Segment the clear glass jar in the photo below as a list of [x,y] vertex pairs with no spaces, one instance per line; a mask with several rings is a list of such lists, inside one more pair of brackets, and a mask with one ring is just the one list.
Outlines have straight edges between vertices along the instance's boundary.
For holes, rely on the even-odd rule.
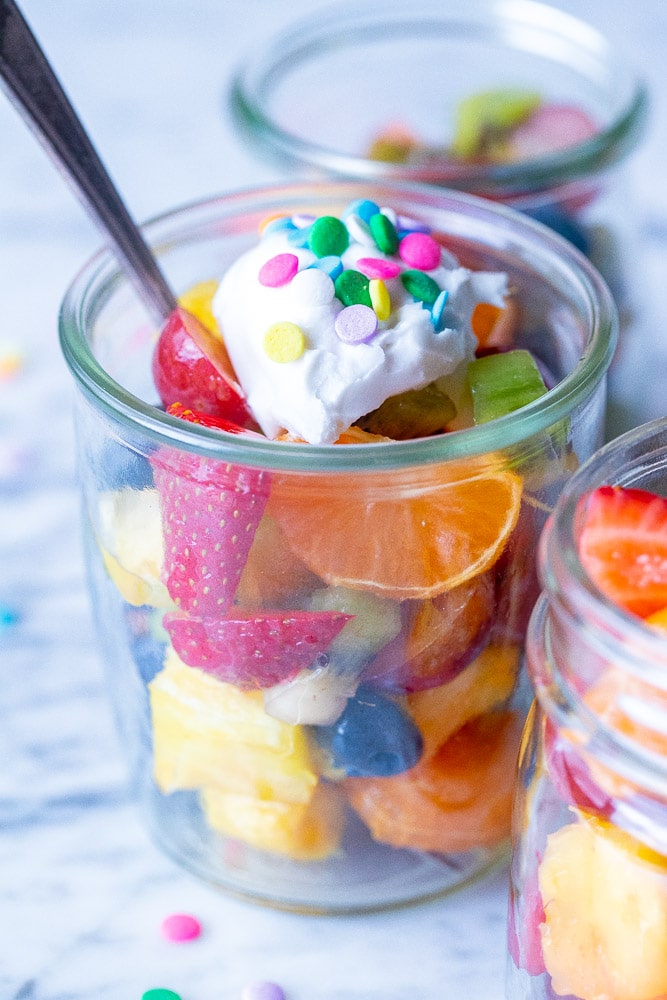
[[[611,288],[625,323],[637,307],[631,294],[636,282],[632,267],[636,243],[632,190],[626,170],[628,156],[643,134],[648,106],[646,89],[623,53],[591,25],[563,11],[532,0],[508,3],[497,0],[468,0],[463,4],[445,4],[438,0],[411,5],[399,0],[366,0],[361,4],[335,4],[296,21],[278,35],[255,38],[252,51],[245,53],[231,87],[230,108],[239,131],[256,149],[291,170],[295,164],[321,175],[431,183],[498,200],[553,227],[589,256]],[[473,94],[506,87],[537,92],[545,103],[582,109],[596,122],[596,131],[562,148],[506,161],[486,162],[470,157],[453,157],[449,150],[458,106]],[[405,136],[412,149],[399,163],[372,154],[379,137],[392,135]],[[549,130],[559,129],[557,115]]]
[[[527,703],[521,663],[525,624],[536,597],[534,550],[546,515],[572,468],[601,444],[607,370],[617,335],[616,313],[608,291],[594,270],[561,239],[522,216],[471,197],[416,187],[329,181],[233,194],[186,207],[149,224],[145,232],[178,294],[201,281],[218,280],[237,255],[257,241],[259,222],[275,213],[336,214],[362,196],[424,221],[461,262],[473,268],[507,271],[521,315],[515,342],[534,350],[553,371],[557,385],[521,411],[476,427],[413,441],[319,446],[238,436],[179,420],[160,410],[150,371],[156,333],[109,252],[98,254],[75,280],[61,308],[61,343],[78,388],[76,420],[92,600],[119,726],[136,788],[157,842],[180,863],[212,884],[279,907],[328,912],[358,911],[400,905],[448,892],[507,857],[514,763]],[[176,603],[165,583],[192,556],[190,533],[197,516],[216,559],[235,556],[238,573],[223,613]],[[260,629],[279,610],[280,649],[296,650],[289,677],[252,658],[237,628]],[[244,517],[243,542],[221,522],[237,511]],[[173,533],[174,503],[189,505],[180,536]],[[305,611],[319,623],[314,639],[298,632]],[[229,575],[221,570],[211,596],[216,602]],[[445,553],[432,579],[430,551]]]
[[537,694],[523,738],[514,821],[509,918],[509,953],[507,997],[513,1000],[553,1000],[662,1000],[667,994],[667,638],[618,608],[597,591],[577,556],[582,496],[604,484],[618,484],[667,496],[667,420],[661,419],[635,429],[607,445],[574,475],[563,492],[541,540],[541,572],[545,589],[531,618],[527,641],[527,666]]

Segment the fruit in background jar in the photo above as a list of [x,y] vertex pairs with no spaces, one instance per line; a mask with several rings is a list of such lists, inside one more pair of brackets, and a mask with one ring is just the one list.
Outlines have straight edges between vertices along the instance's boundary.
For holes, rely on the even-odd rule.
[[557,995],[572,994],[583,1000],[655,1000],[667,995],[667,858],[652,851],[619,829],[604,821],[581,818],[550,835],[539,870],[539,886],[545,912],[541,933],[544,961]]
[[419,761],[422,751],[422,739],[421,734],[402,704],[389,698],[370,685],[360,685],[333,726],[314,728],[313,734],[320,748],[325,751],[333,768],[343,770],[349,777],[369,777],[395,775],[409,770]]
[[[180,307],[173,312],[160,332],[152,360],[153,379],[160,398],[165,408],[176,401],[195,410],[227,419],[241,426],[252,421],[243,392],[238,384],[222,338],[217,328],[205,326],[196,316]],[[207,309],[202,312],[210,320]]]
[[434,756],[442,745],[465,724],[472,719],[499,708],[507,702],[513,692],[519,669],[520,649],[518,645],[499,646],[489,645],[460,673],[447,683],[408,695],[407,700],[408,710],[421,732],[423,740],[423,756],[425,760]]
[[98,500],[98,515],[97,540],[107,572],[125,601],[135,606],[149,605],[164,608],[173,608],[173,603],[161,578],[164,554],[158,495],[154,489],[137,490],[125,487],[118,490],[101,493]]
[[579,507],[580,531],[578,546],[580,560],[593,581],[606,596],[622,609],[643,618],[663,609],[667,604],[667,499],[643,490],[613,486],[602,486],[588,494]]
[[242,689],[267,688],[292,678],[303,669],[325,657],[332,642],[351,617],[337,612],[279,611],[253,611],[246,613],[229,610],[224,617],[197,618],[178,614],[166,614],[164,624],[176,651],[183,661],[191,667],[198,667],[222,681],[238,685]]
[[435,755],[418,763],[414,768],[397,776],[381,778],[347,778],[343,785],[351,805],[369,828],[374,839],[398,847],[445,853],[466,851],[497,845],[509,836],[514,775],[521,732],[521,719],[512,711],[488,714],[467,723],[444,743]]
[[461,101],[457,108],[451,150],[455,156],[466,159],[505,157],[501,154],[509,132],[529,118],[538,108],[541,102],[540,93],[520,88],[498,88],[473,94]]
[[612,799],[596,781],[578,747],[570,742],[566,735],[561,736],[553,723],[547,719],[544,731],[544,746],[546,763],[550,779],[555,789],[564,802],[606,817],[610,816],[614,808]]
[[[522,479],[511,471],[485,469],[476,476],[470,462],[453,470],[451,463],[443,466],[433,465],[419,472],[381,471],[361,477],[345,474],[326,479],[322,476],[285,479],[275,475],[268,510],[280,526],[295,553],[327,583],[365,590],[393,599],[428,598],[451,589],[486,571],[499,557],[516,523],[521,501]],[[391,539],[400,539],[400,544],[392,544]]]
[[580,108],[562,103],[544,104],[536,109],[512,131],[509,146],[511,158],[517,160],[526,160],[556,152],[581,143],[593,137],[600,130],[587,112]]

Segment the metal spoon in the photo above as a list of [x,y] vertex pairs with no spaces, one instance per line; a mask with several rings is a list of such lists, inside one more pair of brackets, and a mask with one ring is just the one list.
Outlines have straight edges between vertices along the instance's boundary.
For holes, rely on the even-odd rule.
[[176,299],[136,224],[129,213],[48,61],[18,8],[12,0],[0,0],[0,78],[10,98],[69,181],[86,208],[112,243],[129,277],[154,319],[163,322],[176,307]]

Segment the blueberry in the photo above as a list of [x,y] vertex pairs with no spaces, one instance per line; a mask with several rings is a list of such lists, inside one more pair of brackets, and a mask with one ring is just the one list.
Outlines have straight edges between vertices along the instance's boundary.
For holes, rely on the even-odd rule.
[[333,766],[344,770],[347,775],[354,777],[382,777],[399,774],[414,766],[422,754],[422,738],[418,729],[406,711],[396,702],[385,696],[369,685],[361,685],[354,696],[348,702],[342,714],[332,726],[314,727],[315,736],[319,745],[330,755]]
[[153,486],[153,477],[151,465],[147,458],[113,439],[106,439],[101,451],[92,458],[97,480],[101,489],[116,490],[125,487],[130,487],[139,490]]
[[590,256],[590,241],[585,229],[574,220],[572,216],[552,206],[544,206],[527,211],[528,215],[537,221],[547,226],[570,242],[585,255]]

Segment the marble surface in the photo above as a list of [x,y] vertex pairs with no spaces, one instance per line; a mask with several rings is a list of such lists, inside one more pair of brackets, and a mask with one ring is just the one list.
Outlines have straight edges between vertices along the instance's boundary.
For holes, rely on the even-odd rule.
[[[0,767],[0,998],[11,1000],[138,1000],[149,987],[168,986],[187,1000],[238,1000],[245,983],[261,977],[278,981],[290,1000],[335,1000],[346,997],[425,1000],[500,1000],[503,994],[506,877],[504,871],[441,902],[377,916],[327,919],[277,913],[224,897],[178,869],[150,843],[129,794],[123,757],[108,704],[85,591],[75,480],[70,381],[56,343],[56,315],[64,287],[100,241],[97,232],[11,105],[0,99]],[[259,24],[264,31],[312,8],[317,0],[224,0],[26,0],[22,8],[57,68],[134,214],[141,219],[201,196],[272,180],[272,172],[241,146],[224,112],[221,95],[239,55],[252,41]],[[622,39],[632,58],[641,63],[654,94],[649,135],[631,164],[639,245],[636,260],[642,305],[611,383],[617,431],[663,413],[667,367],[667,189],[663,183],[667,132],[667,92],[662,45],[667,25],[665,0],[642,0],[641,4],[564,1],[559,6],[588,17]],[[158,933],[163,916],[182,909],[196,914],[205,926],[201,939],[186,945],[167,944]]]

